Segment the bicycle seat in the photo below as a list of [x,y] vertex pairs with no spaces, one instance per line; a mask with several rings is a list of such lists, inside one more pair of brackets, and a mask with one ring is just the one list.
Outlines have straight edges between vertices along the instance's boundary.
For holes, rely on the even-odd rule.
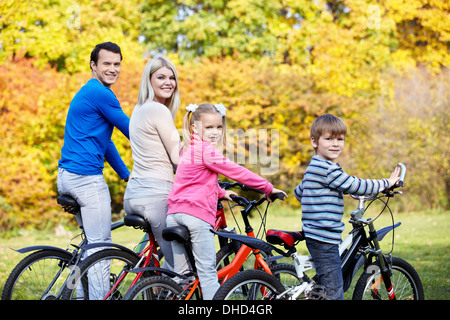
[[57,197],[57,203],[61,205],[64,210],[69,213],[74,214],[78,213],[80,211],[80,207],[76,200],[72,197],[68,195],[61,195]]
[[132,215],[126,215],[124,218],[124,224],[131,227],[138,228],[142,229],[147,232],[150,232],[151,228],[151,226],[147,220],[143,217],[139,215],[135,215],[131,214]]
[[280,230],[271,229],[266,232],[266,241],[272,244],[283,245],[289,247],[293,247],[298,241],[302,241],[305,239],[303,231],[284,231]]
[[184,226],[177,226],[175,227],[168,227],[164,229],[163,230],[162,235],[165,241],[176,241],[180,243],[186,243],[190,241],[190,234],[188,229]]

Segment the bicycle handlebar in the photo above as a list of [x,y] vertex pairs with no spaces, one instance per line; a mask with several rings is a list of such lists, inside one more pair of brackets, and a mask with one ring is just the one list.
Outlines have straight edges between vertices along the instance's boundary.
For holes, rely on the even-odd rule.
[[401,171],[400,172],[400,177],[398,181],[392,186],[389,188],[384,190],[383,193],[392,195],[395,188],[402,187],[404,186],[404,181],[406,173],[406,166],[402,163],[398,163],[397,166],[400,167]]
[[399,181],[397,182],[395,186],[398,187],[403,187],[404,185],[404,180],[406,172],[406,166],[402,163],[398,163],[397,166],[399,166],[401,169],[401,173]]
[[[265,197],[263,197],[257,201],[250,201],[245,198],[240,196],[230,195],[230,197],[233,201],[239,205],[243,206],[247,206],[252,203],[256,206],[260,205],[262,203],[267,200],[267,196]],[[269,196],[272,202],[276,200],[277,199],[284,200],[285,198],[284,194],[282,193],[277,193]]]
[[218,182],[220,187],[226,190],[231,189],[237,187],[244,191],[250,191],[261,194],[263,194],[265,193],[260,190],[254,189],[244,185],[238,182],[231,183],[229,182],[223,182],[219,180]]
[[234,202],[238,204],[239,205],[243,206],[247,206],[251,203],[245,198],[240,196],[230,195],[230,197],[233,201]]

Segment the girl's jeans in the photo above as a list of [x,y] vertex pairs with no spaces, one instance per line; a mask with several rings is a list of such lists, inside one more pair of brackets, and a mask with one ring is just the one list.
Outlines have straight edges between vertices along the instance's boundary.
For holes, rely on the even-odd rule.
[[[180,225],[186,226],[189,230],[193,254],[195,258],[195,262],[204,300],[211,300],[214,296],[219,287],[217,272],[215,268],[216,261],[216,257],[214,235],[211,231],[212,227],[210,224],[202,220],[184,213],[177,213],[167,215],[167,227],[172,227]],[[172,241],[172,249],[174,257],[174,271],[180,274],[187,274],[190,270],[188,260],[184,246],[176,241]]]
[[326,286],[326,300],[344,300],[343,283],[343,279],[341,267],[341,261],[339,253],[339,245],[326,243],[308,238],[306,238],[306,245],[313,259],[317,274],[319,279],[318,284]]
[[[81,209],[81,217],[79,213],[76,218],[78,223],[84,230],[88,244],[102,242],[111,243],[111,200],[108,187],[104,179],[103,175],[80,175],[71,173],[61,167],[58,170],[57,182],[58,192],[63,195],[70,195],[77,201]],[[89,277],[89,284],[93,286],[90,290],[90,299],[102,298],[109,290],[109,265],[107,262],[95,272],[95,276],[90,274]],[[102,249],[106,247],[99,247],[101,248],[92,249],[85,252],[84,257]]]

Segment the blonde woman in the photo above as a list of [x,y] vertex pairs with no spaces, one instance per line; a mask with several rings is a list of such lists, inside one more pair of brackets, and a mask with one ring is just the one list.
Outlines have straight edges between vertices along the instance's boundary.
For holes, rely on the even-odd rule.
[[173,64],[166,58],[161,56],[153,59],[146,64],[142,76],[137,104],[134,109],[130,121],[130,141],[134,163],[124,198],[124,207],[127,214],[135,214],[143,216],[151,225],[153,233],[165,257],[164,268],[173,269],[173,257],[170,243],[165,242],[162,238],[162,230],[166,227],[167,198],[172,186],[175,171],[179,161],[180,137],[174,123],[175,115],[179,107],[179,96],[177,72]]

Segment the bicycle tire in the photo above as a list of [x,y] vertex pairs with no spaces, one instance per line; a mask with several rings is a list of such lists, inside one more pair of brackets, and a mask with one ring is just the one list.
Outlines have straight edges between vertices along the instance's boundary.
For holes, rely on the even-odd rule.
[[[424,300],[424,292],[422,283],[418,274],[414,268],[406,261],[400,258],[392,257],[392,281],[396,299],[399,300]],[[385,300],[389,298],[383,283],[380,281],[379,262],[374,262],[365,270],[370,270],[375,272],[363,272],[358,280],[353,293],[353,300]]]
[[[61,268],[65,268],[72,257],[72,253],[55,250],[50,250],[44,249],[30,254],[21,260],[11,272],[5,284],[2,295],[2,300],[54,300],[58,298],[64,282],[70,271],[68,270],[66,275],[60,276],[53,285],[51,290],[43,296],[43,294],[50,284]],[[29,276],[30,281],[27,280]]]
[[124,300],[178,300],[181,293],[183,289],[180,285],[173,280],[167,277],[161,276],[152,276],[146,278],[139,282],[135,285],[128,291],[124,297]]
[[[281,283],[275,276],[260,270],[246,270],[236,274],[220,286],[213,299],[214,300],[271,300],[275,298],[275,296],[285,291],[284,287]],[[259,293],[262,286],[267,291],[263,294]]]
[[236,244],[232,242],[231,242],[219,249],[219,250],[216,254],[216,270],[219,270],[227,265],[231,263],[232,259],[233,260],[236,253],[240,246],[239,244],[236,248]]
[[[106,295],[113,285],[123,272],[133,269],[139,260],[138,255],[119,249],[104,249],[90,255],[80,263],[77,269],[73,271],[63,290],[62,297],[63,300],[93,300],[104,299]],[[120,300],[125,294],[136,274],[124,278],[124,279],[108,299],[111,300]],[[109,281],[107,278],[107,264],[109,264]],[[100,280],[98,275],[103,272],[103,278]]]
[[273,274],[282,284],[285,288],[286,289],[299,285],[303,280],[298,278],[298,276],[294,265],[287,263],[278,263],[271,268],[271,270]]

